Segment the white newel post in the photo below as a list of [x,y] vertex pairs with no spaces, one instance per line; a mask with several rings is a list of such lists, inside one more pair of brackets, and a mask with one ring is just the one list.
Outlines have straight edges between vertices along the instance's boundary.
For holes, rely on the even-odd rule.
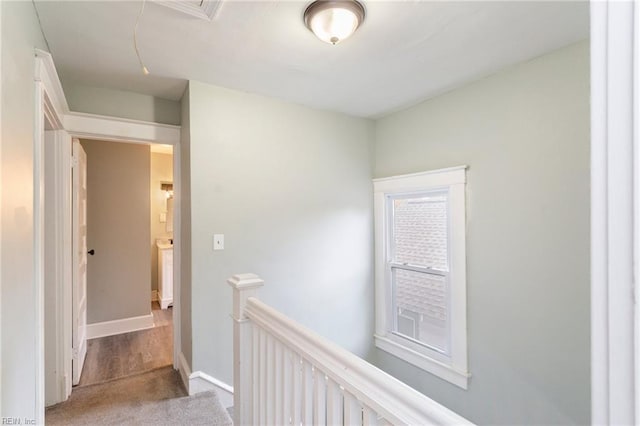
[[233,373],[234,387],[234,425],[251,425],[251,409],[252,405],[251,398],[252,390],[251,373],[251,346],[252,342],[251,325],[245,314],[247,299],[256,295],[256,289],[264,285],[264,281],[254,274],[236,274],[228,279],[227,283],[233,288],[233,311],[232,316],[234,323],[234,340],[233,345],[234,367]]

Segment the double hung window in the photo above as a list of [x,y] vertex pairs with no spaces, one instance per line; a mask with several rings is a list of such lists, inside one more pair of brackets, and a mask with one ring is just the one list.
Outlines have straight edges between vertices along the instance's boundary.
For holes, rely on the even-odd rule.
[[376,233],[376,346],[386,351],[464,388],[467,384],[466,327],[465,202],[465,167],[374,180]]

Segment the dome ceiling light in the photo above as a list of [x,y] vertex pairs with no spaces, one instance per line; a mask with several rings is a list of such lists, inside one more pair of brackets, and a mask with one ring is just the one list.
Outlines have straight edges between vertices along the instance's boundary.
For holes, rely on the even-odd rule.
[[362,23],[365,17],[365,10],[362,4],[355,0],[316,0],[307,7],[304,13],[304,17],[305,25],[321,40],[334,45],[351,36]]

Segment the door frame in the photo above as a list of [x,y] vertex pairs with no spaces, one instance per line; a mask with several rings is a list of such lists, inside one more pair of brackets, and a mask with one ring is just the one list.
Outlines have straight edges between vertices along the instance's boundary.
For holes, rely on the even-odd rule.
[[[45,242],[45,259],[51,255],[51,269],[47,269],[47,275],[44,279],[45,286],[53,286],[52,296],[55,309],[52,314],[54,321],[45,323],[44,333],[53,333],[55,346],[49,349],[53,350],[55,368],[48,377],[53,381],[45,387],[45,405],[65,400],[71,392],[72,384],[70,375],[65,376],[65,361],[72,356],[72,347],[63,343],[71,340],[71,330],[63,327],[55,327],[56,324],[63,324],[71,320],[72,299],[71,287],[61,285],[71,281],[72,265],[72,252],[64,249],[71,243],[71,188],[64,183],[70,182],[71,166],[71,137],[63,130],[50,131],[50,138],[45,137],[45,144],[51,144],[52,150],[45,149],[45,156],[46,166],[52,169],[45,174],[54,176],[45,182],[46,197],[50,199],[46,204],[44,214],[52,216],[45,220],[45,235],[49,237]],[[44,293],[48,294],[45,288]],[[46,228],[51,225],[51,229]]]
[[[45,120],[54,131],[64,130],[64,112],[67,108],[66,103],[53,62],[49,60],[51,56],[46,52],[36,49],[35,72],[34,79],[35,83],[34,146],[34,213],[34,282],[36,338],[35,393],[35,424],[44,424],[45,389],[45,379],[44,303],[45,215],[44,193],[46,189],[50,189],[51,184],[45,186],[45,175],[44,171],[45,157]],[[60,276],[64,273],[64,266],[56,265],[56,299],[62,301],[64,290],[59,280]],[[55,218],[56,228],[53,244],[58,248],[63,241],[59,238],[63,232],[60,216]],[[59,346],[55,352],[57,367],[63,366],[64,351]],[[64,376],[58,373],[57,381],[63,385],[56,386],[58,396],[63,392]],[[64,330],[56,328],[57,341],[65,338]],[[55,188],[59,182],[57,178],[53,185]],[[60,312],[56,312],[55,318],[60,318]],[[58,167],[59,155],[55,155]],[[67,332],[70,336],[70,327]],[[55,136],[56,143],[59,138]]]
[[173,238],[174,242],[173,271],[173,306],[172,310],[173,322],[173,369],[179,369],[179,357],[182,350],[181,345],[180,297],[181,293],[181,225],[181,199],[180,132],[181,126],[170,125],[82,113],[70,112],[65,117],[65,128],[73,138],[146,145],[153,144],[164,144],[173,146],[173,169],[174,203]]
[[622,2],[609,1],[591,1],[591,265],[591,384],[592,424],[637,424],[640,420],[640,310],[638,306],[640,262],[640,1]]
[[[36,355],[35,416],[36,424],[44,424],[45,390],[44,352],[44,262],[45,256],[44,221],[45,217],[44,200],[45,183],[44,176],[44,119],[48,120],[53,128],[61,131],[61,139],[70,140],[74,137],[119,142],[149,144],[153,143],[168,144],[174,147],[173,166],[175,195],[174,204],[174,254],[174,302],[173,315],[174,337],[174,368],[178,369],[178,361],[181,350],[180,305],[180,234],[181,230],[180,201],[180,126],[169,125],[90,114],[70,112],[51,54],[35,48],[35,78],[34,157],[34,229],[35,316],[36,330],[35,351]],[[67,388],[72,376],[71,363],[71,314],[66,312],[71,308],[70,288],[72,283],[68,279],[71,275],[71,262],[65,262],[56,277],[56,293],[60,295],[60,300],[69,299],[67,303],[56,303],[56,335],[66,342],[57,353],[58,379],[63,385],[59,386],[58,398],[61,402],[68,397]],[[55,194],[71,193],[71,173],[63,172],[71,167],[71,149],[66,149],[64,142],[56,145],[56,160],[61,165],[57,170],[55,182],[46,185],[48,191],[54,184]],[[72,246],[70,238],[64,238],[65,232],[70,231],[71,223],[71,205],[58,211],[55,221],[55,245],[71,255]]]

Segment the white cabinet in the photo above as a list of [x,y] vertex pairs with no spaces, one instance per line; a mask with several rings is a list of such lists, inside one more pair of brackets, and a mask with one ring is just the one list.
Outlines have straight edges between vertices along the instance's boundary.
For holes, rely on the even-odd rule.
[[173,246],[170,244],[166,244],[158,242],[157,244],[158,250],[158,297],[161,309],[167,309],[169,305],[173,305]]

